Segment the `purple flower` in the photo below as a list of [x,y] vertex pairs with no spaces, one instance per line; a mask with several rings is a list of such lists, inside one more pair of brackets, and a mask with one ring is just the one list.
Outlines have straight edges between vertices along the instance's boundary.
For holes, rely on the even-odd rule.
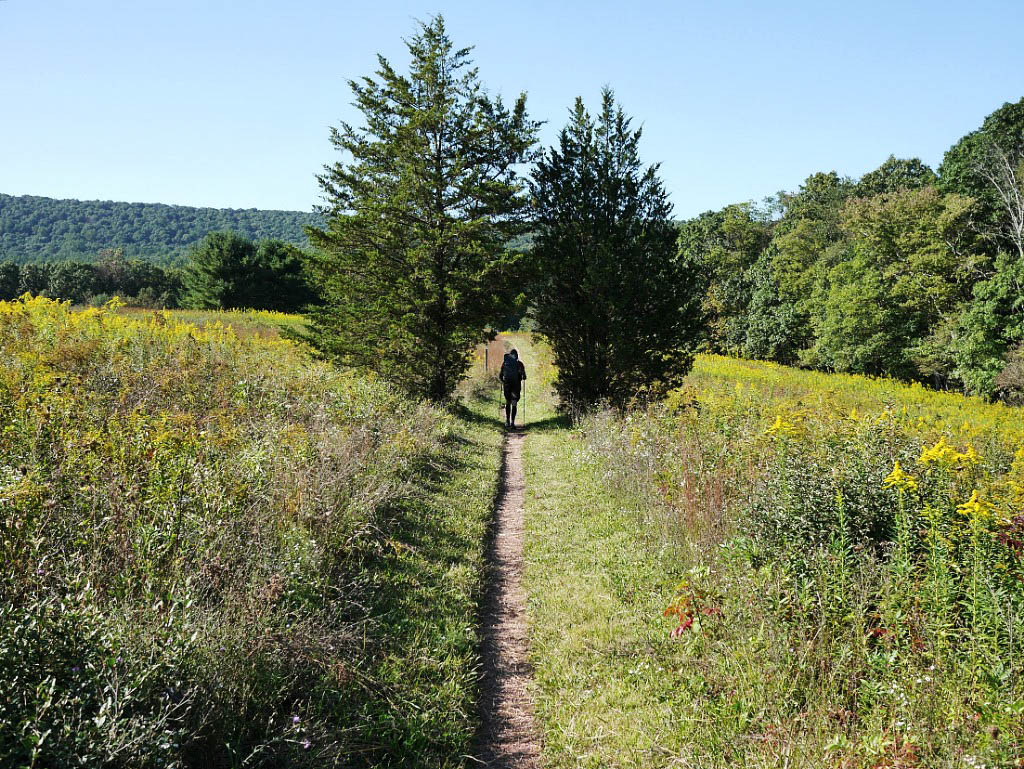
[[300,723],[300,718],[298,715],[294,715],[292,719],[292,723],[296,725]]
[[306,739],[302,742],[302,746],[304,750],[308,750],[311,748],[311,744],[310,740]]
[[72,673],[76,673],[80,671],[80,667],[79,666],[75,666],[71,668]]

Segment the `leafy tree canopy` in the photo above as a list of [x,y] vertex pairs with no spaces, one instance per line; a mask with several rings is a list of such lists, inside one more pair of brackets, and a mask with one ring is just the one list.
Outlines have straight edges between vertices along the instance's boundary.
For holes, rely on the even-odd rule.
[[[1006,103],[986,117],[980,128],[966,135],[947,151],[939,168],[940,184],[944,190],[970,196],[978,200],[979,220],[983,229],[990,237],[990,252],[1012,246],[1024,259],[1024,98],[1014,103]],[[999,185],[993,183],[1004,173],[1011,177],[1002,180],[1009,189],[1003,190],[1015,199],[1009,199],[1000,193]],[[1010,218],[1015,213],[1017,217],[1015,240],[1007,227]]]
[[859,197],[867,197],[935,185],[939,179],[932,169],[918,158],[900,159],[891,154],[888,159],[878,168],[864,175],[857,183],[854,189],[854,194]]

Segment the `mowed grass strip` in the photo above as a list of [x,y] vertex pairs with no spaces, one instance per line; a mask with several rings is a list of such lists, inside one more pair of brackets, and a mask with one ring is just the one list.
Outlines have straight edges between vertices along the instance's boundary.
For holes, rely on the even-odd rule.
[[661,553],[646,548],[635,538],[636,514],[623,509],[615,498],[609,497],[582,454],[578,433],[562,430],[534,430],[526,443],[524,454],[527,487],[525,583],[527,590],[537,713],[543,728],[546,767],[655,766],[680,741],[680,710],[674,706],[676,681],[664,671],[667,623],[660,619],[665,597],[673,587]]
[[587,453],[581,434],[557,414],[550,386],[555,374],[546,345],[524,333],[506,336],[519,349],[532,379],[532,398],[523,455],[526,480],[524,585],[528,598],[527,609],[534,680],[532,692],[543,743],[545,767],[623,767],[663,765],[681,740],[675,682],[665,672],[663,658],[675,652],[665,635],[671,624],[661,616],[665,601],[674,586],[669,549],[662,550],[637,536],[637,508],[603,484],[595,458]]

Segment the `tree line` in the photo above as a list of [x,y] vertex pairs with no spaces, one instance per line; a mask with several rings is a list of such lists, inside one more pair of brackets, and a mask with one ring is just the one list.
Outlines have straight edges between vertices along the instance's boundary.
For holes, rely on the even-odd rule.
[[231,230],[253,240],[280,240],[302,248],[309,245],[303,228],[320,222],[318,214],[295,211],[203,208],[176,205],[97,201],[61,200],[35,196],[15,196],[0,194],[0,259],[18,263],[67,261],[94,262],[102,251],[119,248],[129,259],[140,258],[165,266],[183,266],[189,251],[210,232]]
[[[595,115],[577,98],[554,147],[538,147],[538,122],[528,117],[525,93],[508,105],[487,92],[466,48],[455,47],[439,15],[426,21],[407,42],[410,70],[402,74],[381,56],[375,74],[348,82],[363,121],[331,128],[331,144],[343,155],[319,176],[325,202],[305,232],[313,248],[302,250],[282,240],[255,241],[239,233],[215,232],[193,247],[172,291],[154,278],[169,306],[303,310],[309,322],[305,340],[320,356],[345,366],[372,370],[414,394],[444,401],[468,370],[476,344],[492,338],[505,319],[526,313],[553,347],[562,403],[577,412],[604,401],[620,407],[678,386],[701,350],[827,370],[890,376],[990,396],[1024,390],[1024,100],[997,108],[977,130],[957,141],[934,171],[918,159],[891,158],[858,180],[831,171],[813,174],[794,192],[781,192],[760,203],[743,202],[676,223],[656,165],[643,165],[639,150],[641,136],[607,87]],[[66,299],[73,284],[109,291],[103,259],[95,266],[56,265],[46,291]],[[18,291],[43,285],[37,274],[22,266]],[[122,273],[145,272],[139,262]]]
[[411,69],[402,75],[383,57],[375,76],[349,82],[364,122],[332,129],[331,140],[344,159],[328,166],[320,179],[326,201],[324,228],[311,228],[310,273],[324,300],[313,312],[308,341],[324,356],[344,364],[372,369],[416,392],[440,399],[449,395],[469,366],[471,347],[490,336],[490,324],[512,308],[525,309],[553,347],[563,405],[584,409],[600,401],[620,405],[679,385],[698,351],[711,351],[821,369],[897,377],[989,396],[1019,390],[1024,311],[1024,100],[996,109],[975,132],[956,142],[935,171],[918,159],[891,158],[858,180],[827,172],[812,174],[796,192],[782,192],[759,204],[740,203],[676,224],[656,166],[639,162],[639,137],[608,88],[594,117],[578,99],[554,147],[538,148],[523,93],[510,108],[489,97],[467,55],[449,40],[442,17],[434,17],[408,43]]
[[189,263],[183,268],[164,267],[144,260],[127,258],[122,249],[106,249],[92,262],[66,260],[54,263],[32,263],[20,265],[10,261],[0,263],[0,301],[14,299],[26,293],[82,304],[99,305],[116,296],[132,306],[156,309],[188,308],[195,309],[264,309],[295,313],[317,299],[305,275],[303,253],[292,244],[272,239],[255,241],[234,232],[211,232],[189,252]]
[[711,351],[832,371],[890,376],[988,396],[1019,390],[1020,349],[1024,339],[1024,101],[995,109],[977,129],[952,145],[935,171],[917,159],[891,158],[858,180],[827,171],[810,175],[795,193],[780,193],[758,204],[740,203],[684,221],[679,234],[680,257],[696,265],[704,277],[702,307],[708,322],[704,345]]

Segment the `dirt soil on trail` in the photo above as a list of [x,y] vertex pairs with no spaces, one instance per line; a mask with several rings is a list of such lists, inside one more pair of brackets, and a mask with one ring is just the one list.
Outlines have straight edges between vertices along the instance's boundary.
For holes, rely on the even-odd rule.
[[480,705],[482,725],[477,740],[475,758],[484,766],[496,769],[535,769],[540,767],[540,742],[534,721],[529,686],[531,671],[527,659],[528,644],[525,613],[525,595],[522,587],[523,555],[523,504],[525,487],[521,456],[524,432],[511,432],[504,441],[501,480],[488,556],[491,575],[484,607],[482,648],[483,670]]

